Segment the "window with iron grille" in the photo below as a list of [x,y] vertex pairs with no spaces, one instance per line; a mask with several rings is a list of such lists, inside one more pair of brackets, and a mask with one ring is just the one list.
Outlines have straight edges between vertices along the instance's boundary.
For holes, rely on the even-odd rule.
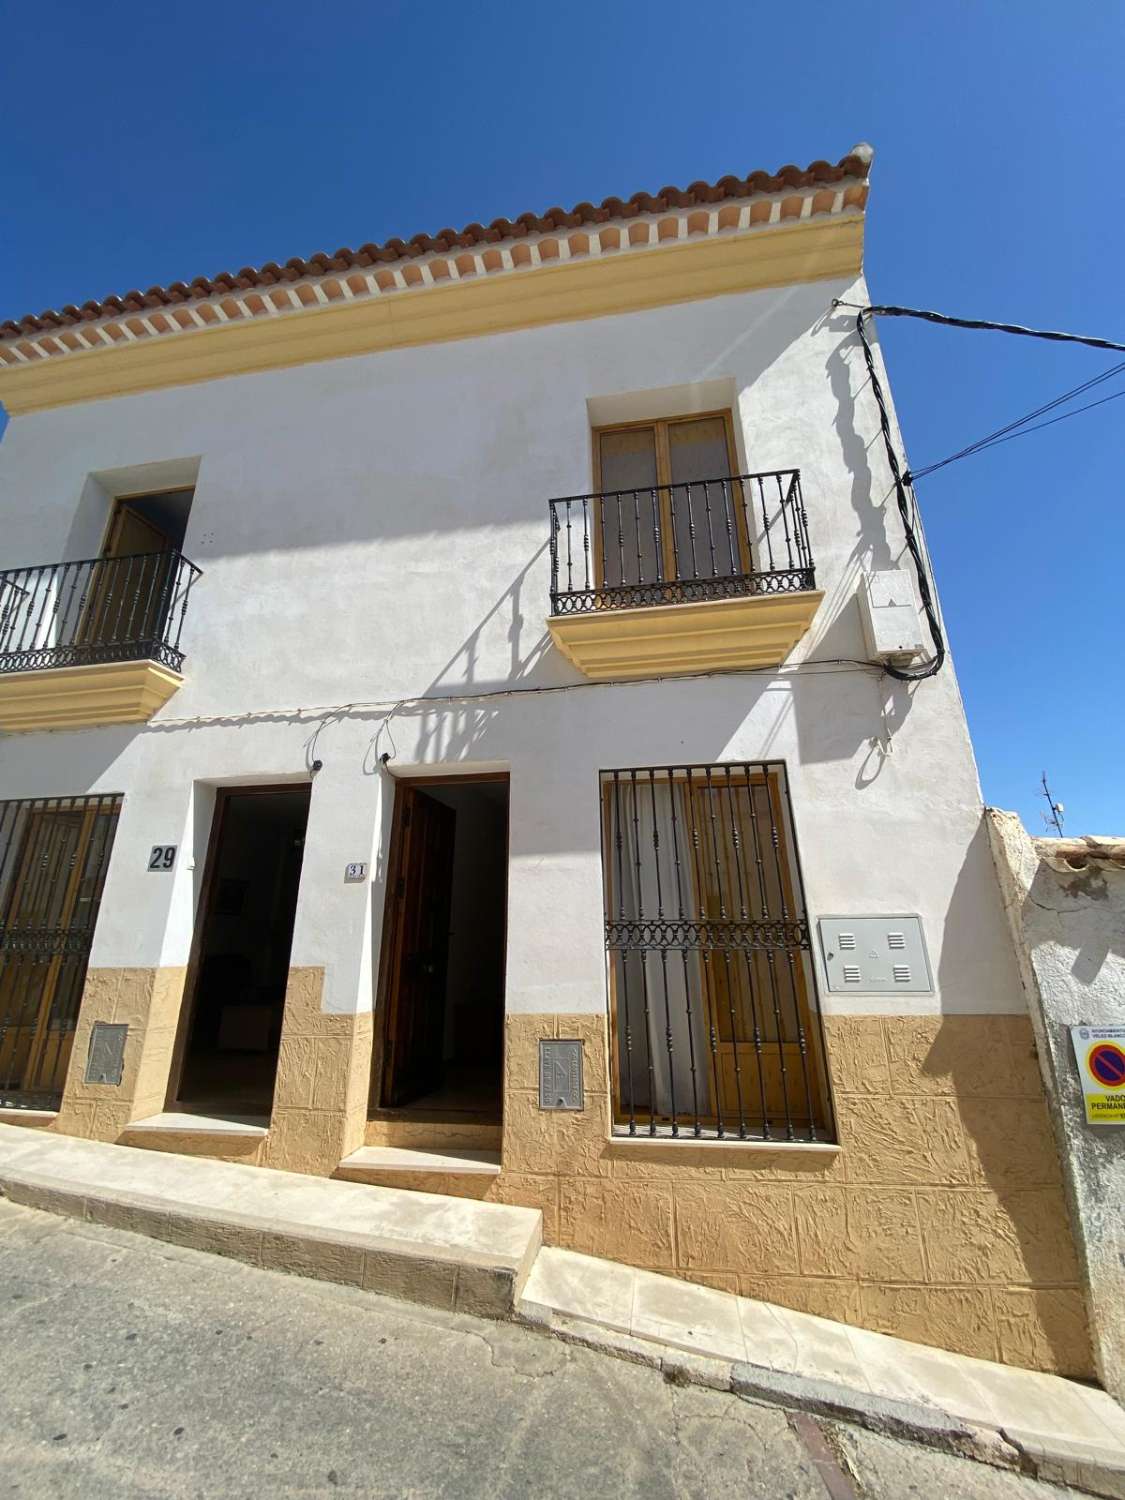
[[636,1134],[788,1141],[832,1141],[835,1137],[807,919],[784,764],[776,761],[734,764],[613,770],[601,773],[603,853],[616,1130]]
[[60,1101],[72,1046],[97,915],[122,803],[120,795],[0,800],[0,1106],[55,1108]]

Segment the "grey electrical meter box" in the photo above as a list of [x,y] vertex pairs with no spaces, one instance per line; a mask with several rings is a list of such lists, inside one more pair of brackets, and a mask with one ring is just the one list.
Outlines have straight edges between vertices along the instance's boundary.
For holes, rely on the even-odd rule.
[[894,916],[828,916],[819,918],[818,926],[828,991],[836,993],[933,992],[933,983],[920,920],[916,915]]
[[582,1110],[584,1106],[583,1092],[582,1043],[577,1039],[542,1039],[539,1044],[540,1052],[539,1108],[543,1110]]
[[96,1021],[93,1025],[89,1042],[84,1083],[120,1086],[123,1076],[124,1052],[129,1029],[127,1024]]

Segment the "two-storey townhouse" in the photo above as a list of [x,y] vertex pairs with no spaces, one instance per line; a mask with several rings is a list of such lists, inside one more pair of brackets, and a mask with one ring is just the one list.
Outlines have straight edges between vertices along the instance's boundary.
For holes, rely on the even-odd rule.
[[294,260],[23,318],[0,329],[0,395],[12,416],[0,473],[0,1116],[77,1136],[541,1207],[548,1241],[962,1351],[1080,1375],[1091,1370],[1082,1293],[1024,1000],[998,894],[966,723],[951,665],[914,684],[887,673],[930,649],[853,309],[867,302],[861,254],[870,150],[842,159]]

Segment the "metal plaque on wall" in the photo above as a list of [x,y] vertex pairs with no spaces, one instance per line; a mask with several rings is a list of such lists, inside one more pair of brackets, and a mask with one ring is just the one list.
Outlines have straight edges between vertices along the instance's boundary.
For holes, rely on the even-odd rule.
[[539,1045],[539,1107],[543,1110],[580,1110],[584,1109],[582,1042],[576,1039],[541,1039]]
[[124,1023],[109,1023],[97,1021],[93,1025],[88,1050],[85,1078],[86,1084],[104,1084],[120,1086],[123,1074],[124,1050],[129,1027]]

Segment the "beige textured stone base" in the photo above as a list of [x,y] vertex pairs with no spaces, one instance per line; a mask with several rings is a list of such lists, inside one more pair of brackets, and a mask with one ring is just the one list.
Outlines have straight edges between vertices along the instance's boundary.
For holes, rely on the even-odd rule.
[[[512,1016],[508,1020],[503,1171],[491,1190],[499,1197],[518,1183],[523,1200],[544,1208],[548,1242],[979,1357],[1076,1376],[1092,1372],[1084,1303],[1029,1021],[1013,1016],[831,1017],[825,1022],[840,1134],[840,1151],[611,1141],[605,1023],[592,1016]],[[537,1093],[538,1040],[549,1036],[579,1036],[584,1042],[587,1107],[581,1114],[540,1112]]]
[[[829,1017],[825,1025],[840,1137],[839,1149],[612,1139],[607,1029],[603,1015],[510,1015],[507,1024],[501,1171],[498,1176],[396,1171],[392,1186],[540,1208],[547,1242],[975,1356],[1076,1376],[1093,1372],[1084,1303],[1029,1021],[1013,1016]],[[163,1110],[184,977],[184,970],[90,970],[59,1119],[48,1130],[328,1176],[363,1143],[422,1148],[496,1146],[495,1135],[406,1121],[366,1120],[373,1016],[327,1014],[322,1009],[323,971],[307,968],[290,970],[271,1122],[265,1139],[128,1133],[130,1123]],[[584,1049],[585,1110],[544,1112],[538,1107],[538,1043],[548,1037],[577,1038]],[[121,1088],[82,1083],[90,1028],[96,1018],[130,1023]]]
[[[333,1015],[322,1011],[323,969],[297,967],[289,972],[271,1123],[267,1137],[238,1139],[201,1130],[176,1134],[129,1131],[129,1125],[165,1110],[186,973],[181,967],[152,969],[92,969],[88,971],[62,1102],[53,1128],[57,1133],[106,1141],[122,1141],[147,1148],[278,1167],[287,1170],[326,1176],[363,1141],[372,1032],[371,1015]],[[83,1081],[91,1032],[96,1020],[129,1024],[123,1075],[119,1086],[87,1084]]]
[[291,968],[287,988],[271,1122],[261,1161],[272,1168],[318,1175],[330,1175],[343,1157],[363,1145],[372,1044],[372,1013],[333,1015],[322,1010],[323,969]]
[[[106,1141],[117,1140],[127,1123],[157,1113],[164,1108],[186,973],[185,968],[89,969],[87,975],[61,1105],[55,1127],[57,1133]],[[119,1086],[84,1083],[91,1032],[96,1021],[128,1024],[122,1081]]]

